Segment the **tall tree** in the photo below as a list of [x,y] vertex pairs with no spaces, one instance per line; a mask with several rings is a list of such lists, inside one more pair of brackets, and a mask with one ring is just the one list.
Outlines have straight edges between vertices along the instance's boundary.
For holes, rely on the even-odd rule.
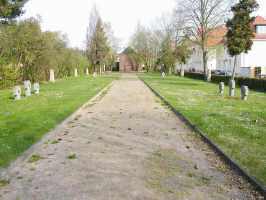
[[235,4],[231,9],[234,14],[233,18],[227,21],[226,26],[228,30],[226,37],[227,39],[226,44],[228,48],[228,51],[230,55],[235,57],[234,62],[234,66],[232,75],[232,79],[233,81],[235,76],[236,70],[237,56],[244,52],[247,53],[251,48],[253,44],[252,38],[254,37],[254,29],[251,25],[255,18],[250,16],[252,12],[254,12],[259,6],[256,0],[240,0],[239,3]]
[[179,0],[178,3],[179,3],[178,8],[184,11],[184,20],[187,32],[189,32],[193,40],[197,42],[201,50],[202,54],[203,67],[206,78],[207,77],[208,69],[208,65],[207,67],[208,61],[208,41],[211,36],[212,38],[212,31],[224,24],[225,19],[228,17],[228,12],[232,2],[231,0]]
[[95,10],[91,13],[90,22],[87,32],[87,39],[86,43],[87,49],[87,54],[88,58],[92,64],[94,72],[95,71],[97,71],[101,73],[103,71],[103,67],[105,56],[107,55],[110,48],[108,45],[107,40],[106,34],[104,29],[104,25],[102,20],[96,8],[93,9]]
[[0,0],[0,19],[2,24],[7,24],[9,21],[10,20],[15,18],[23,14],[22,8],[25,2],[26,1],[20,0]]

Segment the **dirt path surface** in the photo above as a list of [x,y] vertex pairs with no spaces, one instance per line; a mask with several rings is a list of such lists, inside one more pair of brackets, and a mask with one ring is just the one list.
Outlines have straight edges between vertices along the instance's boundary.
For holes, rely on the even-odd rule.
[[178,200],[237,199],[251,199],[233,184],[224,176],[223,171],[214,167],[207,157],[206,153],[193,143],[190,136],[191,132],[173,113],[163,106],[161,102],[134,74],[125,75],[119,80],[115,81],[104,97],[94,100],[71,119],[66,121],[44,137],[41,142],[35,145],[19,159],[1,173],[1,176],[10,178],[10,183],[0,188],[0,199],[7,200],[145,200]]

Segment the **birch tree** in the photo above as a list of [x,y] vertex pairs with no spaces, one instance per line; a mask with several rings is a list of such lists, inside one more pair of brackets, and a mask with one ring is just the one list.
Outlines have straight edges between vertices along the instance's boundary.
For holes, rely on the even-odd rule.
[[191,39],[195,41],[199,46],[201,50],[202,54],[203,68],[206,78],[207,77],[208,69],[208,52],[209,54],[208,45],[208,41],[212,36],[212,32],[219,27],[225,24],[225,21],[230,13],[230,7],[233,1],[229,0],[177,0],[178,4],[178,9],[184,10],[184,19],[186,31],[190,34]]

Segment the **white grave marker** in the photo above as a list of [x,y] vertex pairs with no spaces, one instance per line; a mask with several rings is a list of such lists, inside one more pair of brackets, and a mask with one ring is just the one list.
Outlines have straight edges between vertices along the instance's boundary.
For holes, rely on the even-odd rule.
[[95,71],[93,74],[94,79],[95,78],[96,78],[97,75]]
[[28,80],[24,81],[24,82],[25,96],[31,96],[31,82]]
[[248,97],[248,86],[244,86],[244,84],[241,88],[241,92],[242,100],[246,101]]
[[15,86],[13,90],[13,95],[15,100],[20,100],[21,98],[21,88],[19,86]]
[[34,92],[35,94],[39,94],[39,92],[40,88],[39,83],[34,83]]
[[75,68],[74,75],[76,78],[78,76],[78,72],[77,68]]
[[220,82],[219,85],[220,94],[223,94],[224,92],[224,82]]

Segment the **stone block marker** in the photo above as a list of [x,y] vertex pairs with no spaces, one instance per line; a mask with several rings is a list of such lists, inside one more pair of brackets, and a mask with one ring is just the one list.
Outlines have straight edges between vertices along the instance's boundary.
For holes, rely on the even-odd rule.
[[234,80],[230,80],[229,83],[229,96],[234,96],[235,82]]
[[77,68],[75,68],[74,75],[76,77],[78,77],[78,72]]
[[50,69],[50,80],[51,82],[55,82],[55,78],[54,71],[53,69]]
[[219,88],[220,94],[224,94],[224,82],[220,82],[219,84]]
[[89,71],[87,67],[86,70],[86,75],[89,75]]
[[166,76],[165,72],[162,72],[162,77],[165,78]]
[[34,83],[34,92],[35,94],[39,94],[39,92],[40,88],[39,83]]
[[19,86],[15,86],[13,90],[13,95],[15,100],[20,100],[21,98],[21,88]]
[[244,84],[241,88],[241,92],[242,100],[246,101],[248,98],[248,86],[244,86]]
[[97,75],[95,71],[93,74],[94,79],[95,78],[96,78]]
[[31,96],[31,82],[28,80],[24,81],[24,82],[25,96],[28,97],[26,96]]

